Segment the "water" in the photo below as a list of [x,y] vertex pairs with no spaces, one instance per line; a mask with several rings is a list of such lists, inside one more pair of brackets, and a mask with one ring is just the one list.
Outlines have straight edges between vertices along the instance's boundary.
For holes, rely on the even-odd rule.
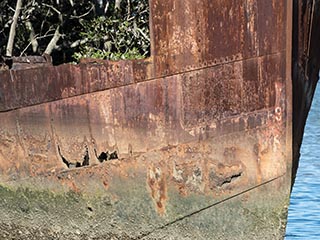
[[286,236],[285,240],[308,239],[320,240],[320,157],[320,96],[320,82],[317,87],[307,122],[304,135],[301,151],[300,163],[291,198],[290,203]]

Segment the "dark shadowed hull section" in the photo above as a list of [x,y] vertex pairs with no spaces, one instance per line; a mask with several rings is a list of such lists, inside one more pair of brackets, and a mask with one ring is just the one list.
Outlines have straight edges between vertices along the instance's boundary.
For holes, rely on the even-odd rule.
[[292,57],[292,20],[302,15],[293,12],[291,0],[230,0],[222,1],[178,0],[174,1],[150,0],[151,56],[146,60],[111,62],[99,60],[88,60],[78,65],[43,66],[34,68],[0,72],[0,130],[1,212],[0,236],[18,239],[157,239],[281,239],[284,234],[291,184],[292,158]]

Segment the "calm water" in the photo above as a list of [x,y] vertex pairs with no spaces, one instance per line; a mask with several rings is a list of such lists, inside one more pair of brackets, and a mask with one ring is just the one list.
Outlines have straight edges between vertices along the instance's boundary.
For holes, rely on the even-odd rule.
[[298,239],[311,239],[320,240],[320,83],[319,83],[316,91],[310,113],[306,125],[302,147],[299,167],[295,183],[291,197],[286,236],[285,240]]

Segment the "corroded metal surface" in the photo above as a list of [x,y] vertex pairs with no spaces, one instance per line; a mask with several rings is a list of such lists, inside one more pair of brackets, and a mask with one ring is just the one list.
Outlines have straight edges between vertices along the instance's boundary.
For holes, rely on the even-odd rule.
[[[31,226],[38,225],[49,236],[67,234],[71,239],[117,237],[127,239],[274,239],[283,237],[291,180],[291,127],[291,113],[288,107],[291,103],[291,39],[292,2],[287,0],[205,1],[196,0],[174,1],[151,0],[150,5],[151,57],[143,60],[111,62],[101,60],[85,59],[78,65],[67,64],[20,70],[0,71],[0,100],[0,165],[1,191],[8,205],[1,203],[1,220],[16,224],[33,231]],[[106,153],[118,153],[118,159],[100,162],[98,156]],[[68,168],[77,162],[81,163],[89,158],[89,166]]]

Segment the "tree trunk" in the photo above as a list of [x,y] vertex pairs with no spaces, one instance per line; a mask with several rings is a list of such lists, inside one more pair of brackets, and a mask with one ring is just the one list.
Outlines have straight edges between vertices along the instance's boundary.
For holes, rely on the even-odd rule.
[[8,56],[12,56],[12,52],[14,40],[16,32],[16,28],[19,15],[21,10],[22,4],[22,0],[17,0],[15,12],[13,17],[13,21],[10,28],[9,38],[7,43],[6,54]]
[[60,27],[59,25],[55,31],[54,35],[48,45],[44,53],[45,54],[51,55],[52,50],[57,46],[57,43],[61,36],[60,32],[59,31]]

